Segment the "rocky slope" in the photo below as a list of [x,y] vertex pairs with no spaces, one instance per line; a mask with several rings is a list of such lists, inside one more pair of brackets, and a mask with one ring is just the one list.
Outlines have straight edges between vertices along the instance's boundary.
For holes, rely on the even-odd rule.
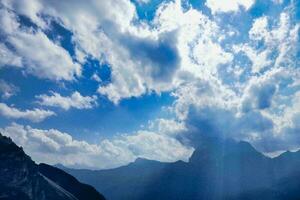
[[54,167],[44,164],[37,165],[36,163],[32,161],[30,157],[24,153],[23,149],[14,144],[12,140],[0,134],[0,199],[3,200],[87,200],[85,199],[94,200],[104,200],[104,197],[92,187],[81,183],[75,179],[75,178],[63,171]]

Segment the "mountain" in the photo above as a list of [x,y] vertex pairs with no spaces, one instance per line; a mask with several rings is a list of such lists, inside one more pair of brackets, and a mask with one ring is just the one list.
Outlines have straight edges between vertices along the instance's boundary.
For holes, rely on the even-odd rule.
[[0,134],[0,199],[3,200],[87,200],[85,199],[94,200],[105,200],[105,198],[91,186],[81,183],[76,179],[62,170],[45,164],[38,165],[32,161],[30,157],[24,153],[23,149],[14,144],[11,139]]
[[[135,162],[128,165],[114,169],[100,170],[99,171],[95,170],[70,170],[71,173],[75,172],[77,178],[83,182],[88,183],[93,186],[99,191],[104,191],[109,195],[108,199],[131,199],[132,196],[140,196],[152,179],[159,176],[159,172],[162,171],[167,164],[149,160],[139,158]],[[69,169],[64,167],[62,169],[69,173]],[[100,183],[105,183],[102,187]],[[97,188],[94,186],[98,186]]]
[[278,157],[272,159],[263,155],[254,148],[248,142],[238,142],[231,140],[220,141],[213,139],[207,139],[200,144],[187,163],[180,161],[172,163],[165,163],[139,158],[134,162],[128,165],[113,169],[103,170],[81,170],[64,168],[62,169],[73,175],[81,181],[92,185],[100,192],[104,194],[109,200],[151,200],[155,199],[190,200],[202,199],[217,200],[225,199],[232,200],[244,199],[253,200],[261,199],[268,200],[280,200],[284,199],[295,200],[300,200],[300,152],[287,152]]

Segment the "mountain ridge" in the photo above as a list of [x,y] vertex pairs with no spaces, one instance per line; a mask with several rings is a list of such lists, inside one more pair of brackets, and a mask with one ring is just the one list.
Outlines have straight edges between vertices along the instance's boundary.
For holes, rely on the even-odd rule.
[[[165,199],[210,199],[214,200],[229,199],[237,200],[238,199],[262,199],[261,197],[272,200],[285,199],[285,194],[280,188],[285,188],[293,196],[288,196],[290,200],[296,200],[300,199],[300,194],[292,188],[297,186],[298,180],[293,180],[292,176],[300,177],[300,170],[298,174],[298,168],[300,161],[300,151],[291,154],[292,156],[284,154],[274,158],[268,157],[257,151],[250,143],[242,141],[238,142],[233,140],[221,141],[215,141],[211,140],[204,143],[195,150],[188,162],[183,162],[165,163],[140,158],[127,165],[112,169],[102,170],[77,170],[65,168],[65,170],[73,175],[83,182],[93,185],[97,190],[105,195],[112,200],[126,199],[130,200]],[[288,161],[293,158],[292,165],[287,165],[287,161],[282,158],[287,157]],[[102,182],[108,183],[105,186],[97,184]],[[283,183],[287,188],[283,187]]]
[[62,170],[46,164],[41,164],[37,165],[28,155],[9,138],[0,134],[0,200],[14,200],[18,199],[27,200],[83,200],[87,197],[91,200],[105,200],[105,198],[91,186],[81,183],[74,177]]

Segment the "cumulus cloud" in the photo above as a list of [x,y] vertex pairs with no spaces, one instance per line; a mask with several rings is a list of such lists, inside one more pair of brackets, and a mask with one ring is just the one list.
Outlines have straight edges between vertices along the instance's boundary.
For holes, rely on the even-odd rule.
[[289,7],[280,14],[275,24],[271,24],[271,19],[265,16],[259,18],[255,20],[249,32],[249,38],[253,41],[252,45],[255,46],[257,45],[257,42],[264,42],[264,45],[260,48],[264,48],[267,52],[266,53],[271,57],[275,52],[278,54],[273,60],[274,67],[281,67],[286,66],[295,67],[296,62],[294,59],[296,55],[299,48],[298,46],[299,42],[299,38],[298,34],[300,25],[297,23],[293,23],[292,18],[292,8]]
[[280,84],[284,84],[284,82],[291,78],[295,78],[299,76],[296,74],[292,75],[290,71],[286,69],[282,68],[274,68],[266,72],[265,74],[258,77],[252,77],[249,81],[247,85],[244,90],[244,93],[241,100],[241,107],[244,112],[255,109],[265,109],[270,108],[274,98],[276,98],[276,93],[282,92],[283,88],[280,87]]
[[55,115],[55,113],[51,111],[47,110],[44,110],[36,108],[32,110],[20,110],[16,108],[12,107],[9,106],[3,103],[0,103],[0,114],[5,117],[13,119],[25,119],[29,120],[33,122],[38,122],[42,121],[51,116]]
[[225,12],[234,12],[239,11],[240,7],[242,7],[246,10],[247,10],[254,4],[255,0],[229,0],[225,2],[216,0],[207,0],[206,2],[206,6],[210,8],[212,12],[212,13]]
[[[123,98],[128,98],[132,96],[139,96],[149,91],[155,90],[158,94],[162,91],[171,89],[173,87],[168,83],[172,82],[174,74],[178,68],[178,64],[180,59],[175,45],[176,43],[176,32],[170,32],[159,35],[157,39],[149,39],[132,35],[130,34],[123,36],[119,35],[115,37],[120,41],[119,45],[111,43],[112,47],[110,50],[114,49],[115,51],[106,54],[112,57],[107,61],[112,65],[112,83],[106,86],[101,86],[98,91],[102,94],[107,95],[109,99],[116,103]],[[132,74],[129,78],[128,74]]]
[[[134,4],[130,1],[118,0],[114,2],[89,0],[84,2],[77,0],[71,2],[35,0],[29,3],[24,1],[3,1],[5,5],[0,15],[0,24],[6,28],[1,31],[9,45],[3,43],[0,47],[1,66],[9,65],[21,67],[27,72],[42,78],[58,80],[71,80],[80,75],[81,67],[73,59],[83,64],[88,57],[107,65],[111,71],[110,81],[99,86],[98,92],[117,105],[124,98],[137,97],[152,92],[158,93],[171,91],[175,100],[170,108],[175,120],[159,119],[152,124],[152,129],[147,132],[139,132],[132,137],[126,136],[101,142],[103,148],[109,149],[118,155],[122,152],[144,152],[140,148],[139,137],[150,143],[166,139],[171,146],[178,144],[173,139],[182,133],[191,131],[248,140],[264,151],[280,150],[291,147],[288,141],[298,141],[296,136],[298,117],[297,107],[300,71],[298,67],[299,41],[299,22],[294,19],[295,11],[293,3],[285,7],[276,3],[272,16],[263,15],[258,17],[245,13],[254,5],[254,0],[233,0],[224,2],[212,0],[207,0],[206,6],[210,8],[213,15],[225,13],[224,19],[216,16],[208,17],[202,12],[190,6],[183,7],[182,1],[178,0],[163,2],[158,7],[151,22],[139,20]],[[41,105],[62,107],[67,110],[73,107],[82,109],[95,107],[96,97],[85,97],[80,95],[62,96],[55,92],[50,95],[41,95],[37,97]],[[53,20],[72,33],[72,40],[75,50],[74,59],[57,43],[50,40],[44,33],[47,28],[47,20]],[[31,28],[20,26],[17,14],[26,15],[38,28]],[[168,160],[167,156],[158,150],[159,154],[153,152],[155,159],[164,158]],[[39,50],[36,57],[32,58],[32,46]],[[245,16],[245,26],[235,22],[240,20]],[[45,55],[43,49],[52,50]],[[91,76],[94,80],[99,81],[99,77]],[[124,143],[135,143],[130,147]],[[66,66],[62,72],[60,66]],[[144,155],[150,156],[147,151]],[[129,160],[126,156],[121,158]],[[48,60],[52,61],[44,64]],[[281,140],[283,145],[279,145]]]
[[180,134],[186,131],[187,131],[187,129],[184,122],[173,119],[158,118],[153,121],[150,121],[149,124],[149,128],[150,130],[155,131],[161,134],[175,136],[175,138],[177,134]]
[[271,51],[269,49],[257,50],[248,45],[243,45],[239,46],[234,46],[233,48],[235,52],[236,53],[240,52],[244,52],[248,58],[249,58],[252,63],[251,69],[252,71],[252,73],[258,73],[260,72],[271,65],[272,63],[270,56]]
[[273,124],[272,120],[264,116],[259,112],[253,111],[240,116],[236,115],[232,110],[221,109],[223,108],[208,107],[202,108],[192,107],[187,118],[186,122],[188,127],[192,134],[191,133],[190,137],[195,138],[191,141],[196,142],[200,140],[204,137],[229,138],[233,138],[241,140],[246,140],[254,143],[256,134],[270,134],[273,128]]
[[255,109],[265,109],[270,107],[272,102],[272,99],[276,90],[276,85],[272,84],[267,84],[265,85],[255,85],[252,87],[251,87],[249,92],[243,101],[242,106],[242,108],[243,112],[247,112],[252,110]]
[[[178,67],[178,62],[179,58],[176,46],[176,34],[172,33],[152,31],[149,25],[137,23],[135,26],[133,22],[137,17],[135,7],[132,2],[125,0],[119,0],[113,3],[109,1],[100,2],[92,0],[88,2],[74,1],[70,4],[66,2],[52,2],[40,0],[30,2],[30,5],[24,6],[21,10],[20,7],[25,3],[22,1],[4,1],[5,6],[19,14],[25,15],[38,25],[40,29],[36,32],[24,35],[24,33],[13,38],[14,44],[20,44],[16,50],[21,55],[25,55],[30,58],[28,61],[28,66],[33,66],[30,71],[36,75],[44,78],[70,80],[75,76],[80,75],[80,66],[71,59],[61,50],[60,46],[47,40],[42,31],[44,26],[41,22],[44,20],[40,16],[50,16],[60,24],[72,32],[73,34],[72,40],[76,46],[76,53],[77,59],[83,62],[85,57],[89,56],[98,59],[101,63],[106,62],[111,67],[112,75],[112,82],[107,86],[103,86],[98,89],[100,93],[108,96],[109,99],[116,103],[121,99],[135,96],[139,96],[153,90],[159,92],[172,88],[171,83],[175,72]],[[33,49],[39,48],[43,49],[47,47],[53,50],[54,56],[48,50],[46,55],[39,55],[39,61],[29,57],[31,55],[28,48]],[[40,46],[25,45],[25,37],[34,44],[44,44]],[[43,65],[48,69],[38,71],[37,65]],[[54,63],[42,63],[47,60]],[[64,69],[57,68],[63,65],[64,60]],[[53,65],[57,62],[60,61],[60,65]],[[65,69],[62,73],[57,71]],[[37,51],[41,54],[44,51]],[[110,9],[112,5],[115,9]],[[72,11],[77,10],[76,14]],[[56,55],[56,59],[52,59]]]
[[40,105],[50,106],[55,107],[59,107],[65,110],[69,110],[70,108],[83,109],[90,109],[96,106],[97,104],[97,96],[93,95],[94,96],[83,96],[78,92],[76,91],[71,94],[71,96],[62,96],[58,93],[54,92],[52,92],[50,96],[45,94],[36,96]]
[[[21,27],[18,16],[14,12],[10,11],[5,7],[1,7],[0,21],[2,29],[1,30],[1,34],[3,38],[0,48],[0,56],[5,58],[1,60],[1,66],[13,66],[22,67],[25,71],[38,77],[53,80],[73,80],[76,76],[80,76],[81,72],[81,66],[73,60],[67,51],[59,45],[50,40],[44,32],[39,29],[35,30],[32,28]],[[13,50],[9,50],[7,46],[4,43],[8,44]]]
[[[257,111],[252,111],[238,116],[233,110],[229,110],[213,107],[207,107],[203,108],[191,107],[188,115],[185,121],[188,132],[188,134],[185,134],[193,146],[198,146],[201,142],[203,140],[207,138],[216,138],[220,139],[233,138],[237,140],[241,140],[250,142],[253,145],[260,151],[267,154],[289,150],[294,150],[299,149],[299,144],[300,138],[298,133],[299,131],[299,123],[300,117],[299,110],[294,106],[299,106],[299,93],[293,99],[292,107],[288,106],[281,116],[276,120],[270,115],[265,115],[264,113]],[[277,130],[277,123],[280,123],[281,128]],[[281,120],[287,120],[286,122],[282,122]]]
[[[182,74],[191,73],[204,77],[208,73],[216,73],[218,65],[227,63],[232,60],[232,55],[224,50],[218,42],[220,36],[217,25],[202,13],[192,8],[185,10],[179,0],[161,4],[158,9],[152,23],[135,23],[137,16],[134,5],[131,1],[119,0],[114,9],[109,9],[111,1],[99,2],[91,1],[85,4],[80,1],[73,1],[71,5],[64,2],[54,3],[43,0],[31,2],[32,6],[28,6],[19,11],[19,2],[6,2],[8,7],[20,14],[24,14],[41,27],[40,23],[43,19],[38,17],[42,14],[53,17],[60,24],[73,33],[72,40],[76,47],[76,52],[77,59],[83,62],[85,57],[90,56],[98,60],[102,63],[108,63],[111,70],[111,83],[100,86],[98,90],[101,94],[106,95],[112,102],[117,103],[124,98],[135,97],[154,91],[158,93],[171,90],[178,86],[183,80]],[[69,74],[60,79],[70,79],[70,75],[80,75],[79,69],[74,62],[73,70],[68,70]],[[34,36],[39,36],[42,32],[36,32]],[[76,15],[73,10],[77,10]]]
[[212,21],[204,14],[192,8],[185,10],[181,5],[181,1],[175,1],[160,6],[157,11],[154,21],[159,29],[159,31],[177,31],[177,46],[180,58],[180,68],[176,78],[175,83],[180,82],[189,82],[189,77],[185,77],[186,74],[192,74],[192,78],[194,76],[204,78],[216,74],[220,65],[228,63],[232,60],[232,56],[230,52],[225,51],[219,42],[222,34],[216,22]]
[[[205,76],[189,76],[189,83],[183,84],[176,88],[173,94],[176,99],[172,107],[175,114],[180,120],[184,121],[189,134],[184,134],[194,143],[202,139],[203,135],[222,138],[234,138],[240,140],[245,140],[250,142],[263,152],[275,152],[290,149],[294,149],[299,148],[299,138],[295,133],[298,129],[296,122],[298,119],[298,109],[294,107],[297,98],[298,84],[298,80],[300,76],[299,69],[296,68],[299,39],[295,32],[299,28],[299,24],[293,21],[293,13],[291,7],[287,7],[274,19],[265,16],[255,19],[249,31],[249,39],[236,45],[235,41],[228,53],[228,61],[222,62],[213,68],[206,67],[209,71],[201,70]],[[229,76],[233,73],[232,69],[235,70],[237,65],[244,70],[235,75],[236,81],[228,80],[224,71],[227,71]],[[198,64],[206,59],[204,55]],[[212,61],[209,66],[214,66]]]
[[177,98],[174,104],[174,110],[176,114],[179,119],[184,120],[187,116],[191,105],[201,108],[210,107],[216,107],[230,110],[231,108],[233,111],[238,104],[238,95],[230,88],[222,84],[219,80],[215,79],[204,80],[197,78],[189,83],[182,86],[173,92],[173,96]]
[[45,130],[33,128],[29,126],[25,126],[14,123],[4,128],[0,129],[1,133],[12,138],[16,143],[24,148],[25,152],[32,156],[37,162],[46,162],[52,164],[61,163],[68,166],[94,168],[110,168],[126,164],[133,161],[138,157],[170,162],[180,159],[187,160],[192,153],[193,149],[185,146],[175,139],[167,136],[147,131],[140,131],[132,135],[123,135],[109,140],[107,139],[100,141],[96,144],[91,144],[85,141],[77,140],[67,133],[64,133],[54,129]]
[[79,64],[73,62],[72,59],[66,50],[52,42],[44,33],[38,31],[36,32],[18,32],[15,37],[9,38],[9,42],[14,46],[17,54],[23,57],[23,62],[26,67],[26,72],[31,73],[39,77],[54,80],[70,80],[74,79],[74,76],[81,74],[81,68]]

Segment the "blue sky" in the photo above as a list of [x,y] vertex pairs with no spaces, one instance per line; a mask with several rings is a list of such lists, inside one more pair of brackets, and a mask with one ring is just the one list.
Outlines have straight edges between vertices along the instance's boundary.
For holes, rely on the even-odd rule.
[[73,167],[98,168],[108,168],[122,165],[132,161],[138,157],[170,162],[178,160],[187,160],[204,135],[215,137],[249,141],[259,150],[272,156],[286,150],[295,150],[300,148],[299,126],[300,116],[300,91],[299,48],[300,6],[297,0],[230,0],[226,2],[214,0],[160,0],[74,1],[20,0],[13,1],[0,0],[0,132],[11,137],[20,145],[38,162],[59,163]]

